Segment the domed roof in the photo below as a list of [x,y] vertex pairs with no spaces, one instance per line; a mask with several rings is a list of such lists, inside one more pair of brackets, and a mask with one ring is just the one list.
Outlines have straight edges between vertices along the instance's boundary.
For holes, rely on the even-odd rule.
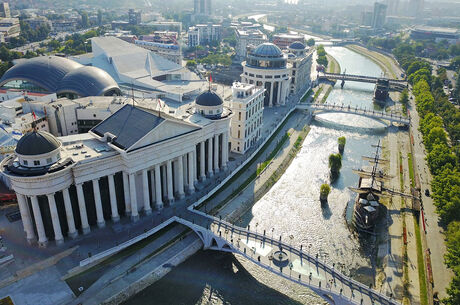
[[223,102],[221,98],[215,93],[210,91],[206,91],[198,96],[195,102],[197,104],[195,105],[206,106],[218,106],[223,105]]
[[292,43],[289,47],[291,49],[302,50],[306,48],[304,44],[303,43],[299,41],[296,41]]
[[59,148],[61,144],[54,136],[47,132],[41,131],[34,131],[28,133],[21,137],[16,146],[15,150],[17,154],[24,155],[36,155],[45,154],[53,151]]
[[104,95],[108,92],[115,92],[121,95],[120,89],[114,79],[105,71],[95,67],[89,66],[83,66],[70,72],[63,77],[57,89],[57,93],[73,93],[82,96],[97,96]]
[[284,55],[279,47],[272,43],[263,43],[258,46],[252,51],[252,55],[256,56],[265,57],[281,57]]
[[51,93],[73,93],[82,96],[88,96],[103,95],[108,90],[120,92],[119,87],[110,75],[104,71],[98,68],[84,66],[72,60],[66,58],[55,56],[42,56],[21,61],[9,69],[0,80],[0,87],[11,81],[20,80],[29,82]]

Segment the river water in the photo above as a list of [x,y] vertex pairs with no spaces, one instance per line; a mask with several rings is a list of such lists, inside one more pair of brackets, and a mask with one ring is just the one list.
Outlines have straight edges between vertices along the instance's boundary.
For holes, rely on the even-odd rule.
[[[244,226],[248,225],[260,232],[266,229],[267,235],[273,235],[298,246],[302,245],[312,254],[318,254],[325,262],[334,263],[346,274],[367,284],[372,283],[373,274],[371,254],[373,252],[357,239],[347,225],[346,215],[347,207],[350,212],[355,196],[347,187],[357,185],[357,177],[351,170],[367,164],[361,159],[361,155],[372,155],[374,149],[370,146],[386,135],[384,124],[370,119],[347,114],[331,114],[319,114],[311,125],[311,129],[300,151],[282,177],[262,199],[255,203],[252,209],[242,218],[240,225]],[[256,305],[281,304],[324,304],[323,300],[307,289],[271,274],[240,257],[211,251],[200,251],[160,280],[129,300],[126,304],[252,304]],[[338,83],[329,96],[327,103],[341,103],[354,106],[373,107],[372,99],[373,85],[347,82],[343,90]],[[325,48],[340,64],[343,72],[345,68],[347,73],[380,76],[381,70],[376,64],[362,56],[342,47]],[[338,151],[336,139],[341,136],[345,136],[347,140],[339,179],[333,184],[326,208],[321,206],[319,199],[319,188],[322,183],[329,182],[328,173],[328,155]]]

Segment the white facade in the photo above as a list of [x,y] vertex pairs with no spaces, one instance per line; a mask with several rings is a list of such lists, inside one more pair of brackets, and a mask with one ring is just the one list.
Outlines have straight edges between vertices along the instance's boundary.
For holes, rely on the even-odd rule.
[[288,57],[288,61],[291,65],[291,77],[290,94],[296,94],[306,87],[310,86],[311,82],[311,77],[310,79],[311,72],[312,58],[313,50],[301,49],[292,49],[288,48],[290,53]]
[[[117,112],[89,133],[58,138],[61,146],[49,153],[52,158],[52,167],[31,168],[16,162],[24,157],[14,154],[4,159],[1,164],[1,172],[8,177],[17,196],[22,220],[27,240],[31,243],[38,239],[38,246],[46,246],[49,240],[53,239],[60,245],[66,236],[73,239],[79,234],[88,234],[94,226],[103,227],[109,221],[118,222],[121,217],[130,217],[135,222],[141,213],[148,215],[155,209],[160,210],[163,206],[194,192],[195,186],[226,167],[228,161],[229,145],[229,132],[231,113],[227,108],[219,119],[208,119],[193,111],[179,118],[149,110],[126,105],[120,111],[129,116],[128,127],[140,120],[134,114],[153,120],[154,124],[138,125],[135,134],[129,128],[117,133],[121,123]],[[134,141],[121,133],[126,132],[136,137]],[[104,128],[108,128],[104,134],[100,133]],[[33,175],[28,175],[28,171],[35,171]],[[32,159],[38,156],[27,156]],[[112,130],[113,124],[118,125]]]
[[263,122],[264,94],[265,89],[253,85],[235,82],[232,87],[232,95],[231,108],[234,115],[231,120],[231,134],[230,138],[231,142],[231,151],[236,153],[243,154],[257,142],[261,135],[261,131]]
[[[195,26],[189,28],[188,34],[190,33],[188,37],[189,39],[188,46],[196,46],[197,40],[199,45],[204,45],[214,41],[220,41],[221,37],[221,25],[217,24],[213,24],[209,23],[210,24],[199,24]],[[191,42],[189,41],[191,37]]]
[[167,59],[176,63],[177,64],[182,65],[182,53],[179,44],[170,44],[140,40],[135,39],[134,42],[137,45],[141,47],[149,50]]
[[190,27],[188,33],[187,32],[188,37],[188,40],[187,45],[190,47],[195,47],[199,45],[200,45],[200,32],[198,28],[194,27]]

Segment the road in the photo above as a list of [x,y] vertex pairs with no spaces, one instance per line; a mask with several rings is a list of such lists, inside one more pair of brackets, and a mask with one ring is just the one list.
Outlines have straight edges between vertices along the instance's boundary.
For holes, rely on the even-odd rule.
[[433,291],[438,291],[441,297],[447,297],[446,290],[452,278],[453,274],[451,270],[444,264],[444,257],[446,250],[444,230],[440,223],[440,219],[438,215],[432,198],[425,195],[425,189],[431,190],[431,182],[432,178],[425,159],[426,153],[423,143],[423,139],[419,129],[419,123],[420,119],[415,107],[415,98],[410,91],[410,105],[409,109],[411,116],[411,128],[414,140],[415,165],[414,172],[420,176],[422,200],[425,214],[426,226],[426,237],[427,245],[431,252],[431,260],[434,284]]

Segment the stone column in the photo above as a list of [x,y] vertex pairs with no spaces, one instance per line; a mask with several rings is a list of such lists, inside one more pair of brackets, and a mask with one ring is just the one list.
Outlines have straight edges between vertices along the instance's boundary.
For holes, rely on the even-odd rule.
[[143,191],[144,207],[144,211],[146,215],[150,215],[151,214],[150,199],[148,181],[148,174],[147,169],[145,169],[142,171]]
[[86,205],[83,191],[82,184],[76,184],[77,193],[79,208],[80,215],[82,226],[82,231],[84,235],[88,234],[90,232],[90,228],[88,222],[87,216]]
[[154,204],[156,195],[155,192],[155,173],[154,169],[152,170],[150,170],[151,186],[150,184],[151,190],[151,201],[152,205]]
[[130,216],[131,214],[131,203],[130,198],[129,183],[128,174],[124,172],[123,173],[123,186],[124,192],[125,210],[126,216]]
[[188,154],[188,178],[189,182],[188,189],[189,193],[193,193],[194,191],[194,185],[193,180],[194,182],[193,173],[193,154],[194,153],[190,152]]
[[27,240],[30,245],[33,242],[35,238],[35,234],[33,228],[33,224],[28,206],[27,199],[25,195],[20,194],[16,193],[19,208],[23,225],[24,231],[25,231]]
[[37,196],[31,196],[31,201],[35,222],[38,235],[38,243],[39,247],[46,247],[48,240],[46,236],[45,230],[44,228],[43,221],[39,205]]
[[137,203],[136,182],[135,184],[136,173],[132,173],[130,174],[129,175],[130,197],[131,203],[131,220],[135,222],[139,220],[138,210]]
[[184,188],[187,188],[189,183],[188,182],[188,163],[187,154],[186,154],[182,156],[183,162],[183,172],[184,184]]
[[76,229],[74,217],[71,202],[70,196],[68,187],[62,191],[63,195],[65,210],[68,227],[68,236],[73,239],[77,237],[78,233]]
[[213,148],[212,150],[213,144],[213,138],[210,138],[206,141],[208,141],[208,176],[211,177],[213,176]]
[[178,195],[180,199],[184,198],[185,197],[184,192],[184,186],[183,167],[183,157],[181,156],[180,155],[177,159],[177,178],[176,176],[178,183]]
[[64,243],[64,239],[62,233],[59,217],[57,209],[55,200],[54,193],[50,194],[47,194],[47,195],[50,211],[52,222],[54,232],[55,236],[55,241],[57,245],[60,245]]
[[114,222],[118,222],[120,218],[118,212],[117,200],[116,195],[114,179],[114,175],[108,175],[109,192],[111,208],[111,213],[112,221]]
[[200,143],[200,180],[203,181],[206,179],[205,166],[205,142],[203,141],[201,142]]
[[192,152],[193,160],[193,183],[197,182],[198,181],[197,176],[197,159],[196,146]]
[[215,135],[214,138],[214,172],[217,173],[219,172],[219,135]]
[[225,171],[227,169],[228,155],[228,132],[224,132],[222,138],[222,166]]
[[155,166],[154,172],[155,170],[155,193],[156,199],[155,197],[156,205],[157,209],[162,209],[163,207],[162,196],[161,183],[160,166],[161,165],[157,164]]
[[270,82],[270,96],[269,103],[269,107],[272,107],[273,105],[273,93],[274,89],[273,91],[274,83],[272,82]]
[[99,177],[98,179],[94,179],[92,180],[94,196],[95,204],[97,219],[97,225],[100,229],[101,228],[105,227],[105,222],[103,214],[101,198],[99,184]]
[[167,179],[167,194],[168,202],[171,203],[174,201],[173,187],[172,170],[172,165],[171,160],[168,160],[167,163],[167,175],[166,173]]

